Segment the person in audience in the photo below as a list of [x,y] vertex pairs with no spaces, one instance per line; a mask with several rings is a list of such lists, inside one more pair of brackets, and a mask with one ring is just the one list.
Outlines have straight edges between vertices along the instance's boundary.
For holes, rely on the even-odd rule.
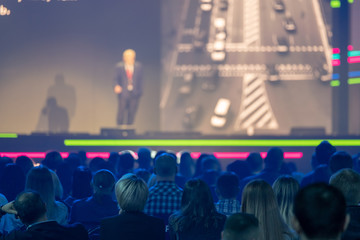
[[153,160],[152,161],[151,153],[150,149],[146,148],[140,148],[138,151],[138,168],[142,168],[147,170],[150,171],[151,169],[151,164]]
[[15,201],[9,203],[1,208],[4,211],[10,214],[16,214],[23,224],[27,227],[25,231],[15,230],[9,233],[4,239],[7,240],[31,240],[35,239],[40,240],[87,240],[88,236],[86,229],[80,224],[66,227],[53,220],[48,219],[47,209],[47,205],[42,199],[39,193],[31,191],[27,191],[18,195]]
[[0,157],[0,177],[3,173],[4,169],[5,168],[7,164],[12,163],[13,163],[13,160],[10,158],[6,156],[2,156],[4,157]]
[[25,179],[26,177],[23,170],[22,171],[21,167],[13,163],[11,163],[6,165],[3,172],[0,176],[0,193],[4,194],[7,200],[9,201],[13,201],[19,193],[23,191],[25,187]]
[[104,169],[104,167],[106,164],[105,160],[103,158],[99,157],[96,157],[92,159],[89,164],[89,168],[90,170],[93,174],[93,175],[98,171],[102,169]]
[[117,173],[118,171],[118,178],[121,178],[124,174],[131,173],[133,172],[135,160],[133,156],[130,152],[126,151],[125,151],[121,153],[119,157],[118,166]]
[[259,222],[254,215],[243,213],[236,213],[227,218],[222,235],[222,240],[257,240],[259,237]]
[[323,141],[316,147],[315,151],[316,161],[316,168],[311,172],[305,175],[301,182],[301,187],[304,187],[310,184],[320,182],[328,183],[331,175],[331,173],[328,165],[331,155],[336,152],[336,148],[333,146],[327,141]]
[[252,175],[249,165],[247,161],[243,161],[237,160],[228,165],[226,169],[227,169],[227,171],[235,173],[238,177],[240,181],[241,180]]
[[203,172],[202,167],[202,163],[203,159],[204,159],[209,156],[211,155],[207,153],[202,153],[197,160],[195,164],[195,172],[193,176],[195,179],[195,177],[199,177]]
[[351,155],[344,151],[338,151],[331,155],[329,162],[329,165],[331,173],[333,174],[342,169],[348,168],[352,169],[353,167],[353,160]]
[[162,219],[146,215],[143,212],[149,193],[146,183],[140,178],[133,174],[130,173],[123,176],[115,185],[115,190],[116,198],[120,207],[120,211],[118,216],[102,219],[100,227],[100,240],[113,240],[117,239],[136,240],[144,239],[149,240],[165,240],[165,225]]
[[330,185],[335,187],[342,192],[345,198],[347,207],[347,213],[350,214],[350,222],[347,228],[342,237],[342,239],[347,240],[351,240],[360,239],[360,208],[359,204],[360,200],[360,174],[351,169],[342,169],[337,172],[331,176],[330,181],[329,180]]
[[79,222],[83,224],[86,229],[91,230],[97,228],[100,224],[101,219],[108,217],[117,215],[119,210],[116,202],[112,198],[113,190],[114,192],[115,179],[114,175],[108,170],[103,169],[96,172],[93,178],[92,184],[94,193],[91,197],[75,201],[71,209],[70,218],[69,222],[72,223]]
[[91,187],[91,183],[92,177],[91,171],[87,168],[83,166],[79,166],[74,172],[74,174],[72,180],[72,186],[71,195],[67,198],[66,198],[64,202],[69,206],[71,207],[73,206],[73,202],[77,200],[90,197],[92,195],[93,191]]
[[216,183],[217,179],[221,173],[221,167],[220,163],[217,158],[213,155],[209,155],[202,160],[202,171],[203,171],[202,175],[198,177],[200,179],[204,181],[209,186],[214,202],[217,202],[218,200],[215,189],[216,187]]
[[16,158],[15,163],[17,165],[22,169],[25,175],[26,176],[30,170],[30,169],[34,167],[34,163],[33,160],[26,156],[20,156]]
[[313,240],[318,239],[337,240],[341,240],[341,234],[344,232],[349,221],[349,215],[346,214],[346,202],[342,193],[334,187],[323,183],[316,183],[305,187],[299,191],[295,198],[293,212],[294,210],[294,216],[293,226],[299,235],[301,240]]
[[186,151],[182,151],[180,156],[179,173],[180,175],[184,177],[186,181],[192,178],[194,174],[195,170],[195,166],[193,158],[192,158],[190,153]]
[[235,213],[239,213],[241,209],[240,203],[236,198],[239,193],[239,180],[237,176],[237,175],[232,172],[226,172],[219,176],[217,180],[216,187],[216,192],[218,196],[219,200],[215,205],[217,211],[222,214],[229,216]]
[[281,175],[280,172],[281,167],[283,163],[284,155],[283,150],[279,148],[275,147],[268,150],[267,155],[264,161],[265,165],[265,168],[259,173],[253,176],[248,177],[240,181],[240,196],[242,195],[244,187],[246,186],[246,184],[253,180],[258,179],[264,180],[266,182],[271,185],[274,183],[277,178]]
[[181,206],[180,210],[176,212],[169,217],[169,225],[170,239],[182,240],[186,239],[207,240],[221,240],[221,233],[223,229],[226,218],[226,216],[217,212],[209,188],[205,182],[199,179],[194,180],[190,180],[186,183],[181,201]]
[[164,222],[167,226],[169,216],[174,212],[179,210],[181,205],[182,189],[178,187],[175,183],[175,177],[177,170],[176,159],[173,154],[167,153],[163,153],[155,159],[155,165],[154,172],[156,175],[156,184],[149,189],[149,197],[146,204],[144,211],[147,215],[158,217],[164,220]]
[[134,174],[142,179],[146,182],[148,182],[150,178],[151,174],[149,171],[143,168],[136,168],[138,169],[134,169]]
[[50,220],[54,220],[63,225],[67,223],[68,214],[68,210],[67,206],[63,203],[55,200],[55,192],[53,180],[52,175],[48,168],[44,166],[40,165],[40,166],[32,168],[29,172],[27,176],[25,187],[25,191],[36,191],[40,194],[43,201],[45,202],[47,210],[47,218]]
[[260,154],[261,153],[255,152],[251,152],[247,158],[246,157],[246,162],[248,163],[251,173],[254,175],[258,173],[262,170],[263,166],[263,159]]
[[285,223],[291,228],[293,213],[292,208],[293,210],[293,203],[295,196],[299,190],[300,189],[300,185],[296,179],[291,176],[280,176],[274,183],[272,187],[274,191],[282,218]]
[[243,213],[254,214],[259,221],[260,232],[258,240],[285,240],[294,238],[288,226],[284,222],[281,217],[276,198],[272,188],[268,183],[263,180],[253,180],[246,185],[243,192],[242,197],[242,204],[241,209]]
[[47,167],[47,168],[52,170],[56,172],[57,168],[63,163],[63,159],[60,153],[56,151],[51,151],[47,153],[44,160],[40,163],[43,165]]
[[54,171],[50,170],[49,170],[51,174],[52,178],[52,181],[54,185],[55,197],[55,199],[59,201],[63,199],[63,188],[61,183],[57,175]]
[[119,159],[120,157],[118,152],[111,152],[107,162],[108,162],[109,165],[111,169],[111,172],[116,176],[118,175],[117,168],[117,167],[119,163]]
[[[72,171],[70,166],[68,163],[64,162],[58,168],[56,172],[56,174],[62,186],[63,191],[62,195],[65,200],[70,194],[72,185]],[[57,192],[56,197],[56,199],[59,200],[59,197]]]

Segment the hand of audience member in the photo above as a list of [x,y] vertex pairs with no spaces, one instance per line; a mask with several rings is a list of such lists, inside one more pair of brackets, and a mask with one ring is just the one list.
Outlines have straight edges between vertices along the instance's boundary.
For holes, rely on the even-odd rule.
[[17,212],[14,207],[14,204],[13,206],[14,201],[12,201],[8,203],[1,207],[1,210],[7,213],[14,214],[15,214],[16,216]]
[[120,94],[122,91],[122,87],[120,85],[116,85],[114,88],[114,92],[117,94]]

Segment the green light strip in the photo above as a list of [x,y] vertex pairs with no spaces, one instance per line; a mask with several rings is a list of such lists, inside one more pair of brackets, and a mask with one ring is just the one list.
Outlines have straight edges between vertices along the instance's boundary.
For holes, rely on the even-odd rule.
[[330,85],[331,87],[335,87],[340,86],[340,81],[338,80],[332,80],[331,82],[330,80]]
[[349,51],[348,54],[349,57],[360,56],[360,51]]
[[340,59],[340,54],[333,54],[332,57],[333,60],[337,60]]
[[[323,140],[313,139],[260,139],[262,140],[254,139],[240,139],[242,140],[236,139],[129,139],[114,140],[110,139],[66,139],[64,142],[65,146],[135,146],[162,146],[166,147],[175,146],[218,146],[241,147],[267,147],[271,146],[288,147],[314,147],[318,145]],[[335,146],[360,146],[360,139],[336,139],[332,140],[327,140]]]
[[354,1],[355,0],[348,0],[348,3],[352,4]]
[[351,85],[356,84],[360,84],[360,78],[349,78],[348,80],[348,84]]
[[19,136],[17,134],[13,133],[0,133],[0,138],[16,138]]
[[340,0],[331,0],[330,4],[332,8],[340,8],[341,7],[341,3]]

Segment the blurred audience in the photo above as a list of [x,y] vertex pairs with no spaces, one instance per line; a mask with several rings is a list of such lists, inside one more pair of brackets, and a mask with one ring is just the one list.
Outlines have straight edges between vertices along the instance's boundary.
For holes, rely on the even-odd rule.
[[72,188],[70,196],[67,197],[64,201],[68,206],[72,207],[74,201],[81,199],[86,198],[91,196],[93,192],[91,185],[92,176],[91,171],[87,168],[83,166],[79,166],[74,172],[72,179]]
[[236,174],[235,174],[231,172],[226,172],[219,176],[217,180],[216,187],[216,192],[218,196],[219,201],[215,203],[216,210],[220,213],[225,215],[228,216],[235,213],[239,213],[241,209],[240,203],[236,198],[239,193],[240,189],[239,188],[239,180]]

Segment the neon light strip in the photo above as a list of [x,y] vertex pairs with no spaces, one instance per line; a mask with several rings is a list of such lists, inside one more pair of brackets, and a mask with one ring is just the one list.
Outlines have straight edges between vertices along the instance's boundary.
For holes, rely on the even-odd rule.
[[340,60],[332,60],[332,66],[339,66],[340,64]]
[[352,64],[353,63],[360,63],[360,56],[356,56],[358,57],[348,57],[348,63]]
[[356,84],[360,84],[360,78],[351,78],[349,79],[348,80],[348,84],[351,85]]
[[[88,146],[149,146],[147,147],[156,146],[168,147],[171,146],[220,146],[218,147],[226,146],[247,147],[251,146],[258,147],[270,147],[274,146],[285,147],[309,147],[307,146],[315,147],[323,140],[317,139],[119,139],[115,140],[111,139],[66,139],[64,142],[65,146],[75,146],[79,147]],[[336,146],[360,146],[360,139],[335,139],[327,141]]]
[[338,48],[333,48],[333,54],[339,54],[340,53],[340,49]]
[[0,138],[16,138],[19,136],[17,134],[13,133],[0,133]]
[[330,86],[332,87],[336,87],[340,86],[340,81],[338,80],[334,80],[330,81]]
[[332,8],[340,8],[341,7],[341,3],[340,0],[331,0],[330,5]]
[[[30,158],[45,158],[46,152],[0,152],[0,157],[6,156],[12,158],[16,158],[20,156],[27,156]],[[223,159],[245,159],[249,156],[250,152],[213,152],[213,153],[216,158]],[[91,159],[97,157],[105,158],[105,159],[109,158],[110,154],[111,153],[105,152],[87,152],[86,154],[87,158]],[[284,152],[284,158],[287,159],[299,159],[303,157],[303,153],[301,152]],[[191,156],[196,159],[201,155],[201,152],[193,152],[192,151]],[[61,152],[62,157],[65,158],[69,156],[69,152]],[[265,158],[267,154],[266,152],[261,152],[261,157]]]
[[332,57],[333,60],[339,60],[340,58],[340,54],[333,54]]
[[360,77],[360,71],[352,71],[354,72],[349,72],[348,75],[350,78],[355,77]]
[[360,51],[349,51],[348,54],[349,57],[360,56]]

